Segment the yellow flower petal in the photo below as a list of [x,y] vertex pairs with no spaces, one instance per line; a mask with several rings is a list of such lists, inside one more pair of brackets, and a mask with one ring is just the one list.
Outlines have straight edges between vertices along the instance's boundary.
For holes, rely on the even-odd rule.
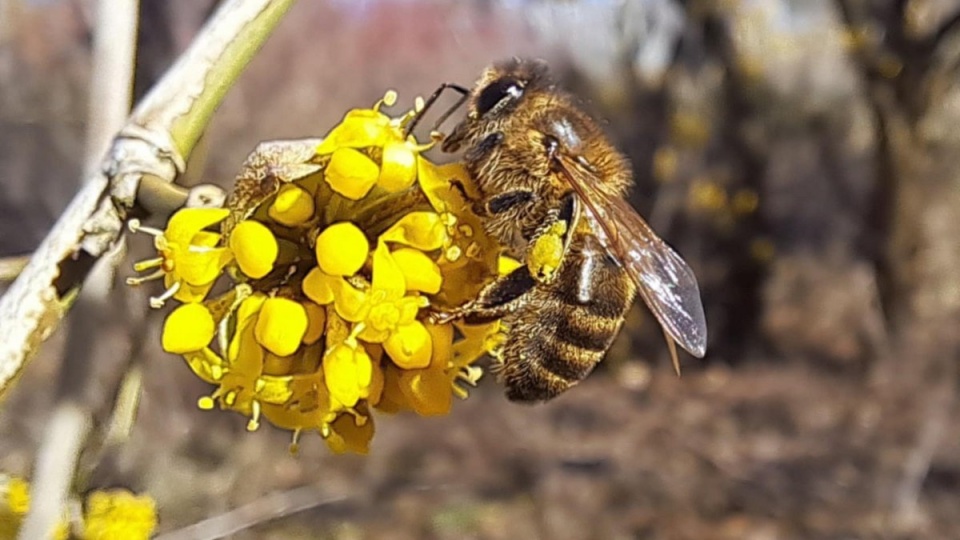
[[381,241],[398,243],[425,251],[432,251],[441,248],[447,238],[446,227],[438,213],[419,211],[406,214],[379,237]]
[[328,447],[335,453],[339,454],[350,452],[365,455],[369,453],[369,444],[374,434],[374,427],[372,418],[365,416],[358,426],[358,420],[351,415],[342,414],[329,425],[330,433],[326,440]]
[[208,347],[205,347],[200,350],[182,354],[190,369],[200,378],[209,383],[214,384],[218,383],[223,376],[225,367],[223,359]]
[[215,283],[211,282],[201,285],[192,285],[179,280],[177,275],[169,273],[164,276],[164,286],[168,289],[174,286],[178,287],[177,291],[174,295],[173,298],[183,303],[195,303],[203,301]]
[[187,208],[177,211],[168,221],[164,236],[169,243],[185,247],[193,243],[194,237],[204,229],[226,218],[229,214],[229,210],[222,208]]
[[192,285],[202,285],[211,284],[219,275],[222,269],[230,261],[230,252],[225,248],[193,247],[185,252],[180,252],[175,256],[174,271],[184,281]]
[[254,320],[250,319],[243,325],[238,324],[234,337],[228,346],[229,376],[245,380],[248,385],[262,374],[265,354],[264,349],[257,340],[256,336]]
[[309,345],[318,341],[323,335],[326,324],[326,308],[311,302],[304,302],[303,305],[307,314],[308,324],[307,329],[303,337],[303,343]]
[[362,148],[378,146],[382,146],[391,136],[390,118],[377,111],[367,110],[355,110],[348,113],[342,122],[335,127],[318,147],[316,151],[319,156],[329,154],[342,147],[355,148]]
[[301,287],[306,296],[318,304],[325,305],[334,301],[334,291],[333,286],[341,280],[341,278],[324,273],[319,267],[315,267],[307,274],[302,283]]
[[383,151],[380,175],[378,184],[388,191],[393,192],[400,191],[408,188],[415,182],[417,173],[417,154],[408,142],[394,142],[384,145]]
[[368,294],[365,292],[357,289],[347,282],[342,278],[333,278],[337,281],[331,282],[334,298],[334,304],[337,314],[344,319],[351,322],[359,322],[366,318],[370,310],[370,304],[367,300]]
[[392,414],[408,410],[412,408],[400,387],[400,374],[405,372],[389,362],[382,367],[382,371],[384,380],[380,399],[376,404],[376,408],[381,411]]
[[371,381],[369,385],[361,395],[361,397],[365,398],[370,405],[377,405],[381,398],[385,384],[384,371],[378,362],[374,362],[372,368]]
[[272,232],[260,222],[252,220],[246,220],[239,223],[233,230],[230,236],[229,245],[240,268],[241,272],[250,277],[256,279],[264,277],[271,271],[279,253],[279,248],[277,240]]
[[325,178],[334,191],[350,199],[357,200],[365,196],[377,181],[380,173],[379,168],[376,163],[363,153],[346,147],[335,150],[325,170]]
[[[386,297],[391,297],[398,298],[402,296],[406,289],[405,279],[403,273],[385,243],[380,242],[373,254],[373,266],[372,287],[375,291],[380,292]],[[374,302],[380,300],[379,298],[374,298]]]
[[[438,212],[453,212],[458,214],[465,210],[469,209],[471,203],[465,199],[459,187],[465,188],[468,195],[473,199],[479,198],[480,194],[474,185],[473,181],[461,163],[454,163],[438,166],[420,156],[418,160],[418,182],[434,209]],[[453,180],[456,180],[459,186],[454,186]]]
[[260,293],[256,293],[244,299],[237,310],[237,324],[238,328],[244,326],[258,314],[267,298],[266,294]]
[[175,354],[184,354],[202,349],[210,343],[214,336],[215,324],[211,313],[203,304],[182,304],[169,314],[164,323],[162,334],[162,346],[165,351]]
[[257,399],[265,403],[281,405],[286,404],[293,395],[293,391],[290,384],[293,380],[293,376],[281,376],[263,375],[259,380],[262,384],[257,392]]
[[345,407],[353,407],[361,397],[361,389],[368,387],[371,383],[372,371],[372,364],[369,356],[362,347],[353,347],[343,344],[335,345],[323,358],[323,371],[326,384],[332,398]]
[[431,336],[431,345],[432,351],[430,365],[441,368],[446,368],[453,359],[453,354],[454,328],[453,324],[444,324],[440,325],[430,324],[424,325]]
[[415,321],[396,329],[384,343],[385,351],[397,366],[406,369],[413,369],[424,368],[430,365],[432,350],[432,339],[430,334],[421,322]]
[[451,381],[443,370],[431,367],[432,368],[401,372],[399,382],[400,388],[415,412],[423,416],[435,416],[448,414],[452,405],[452,385]]
[[435,295],[440,290],[442,283],[442,278],[439,266],[429,257],[419,250],[408,248],[402,248],[392,252],[393,257],[404,276],[407,290],[419,291]]
[[314,198],[308,192],[293,184],[284,184],[278,192],[275,199],[268,209],[268,216],[280,224],[290,227],[301,225],[313,218],[315,210]]
[[351,276],[361,269],[369,252],[369,244],[363,232],[354,224],[350,222],[340,222],[329,226],[321,232],[317,238],[315,249],[319,267],[327,274],[339,276]]
[[308,326],[307,314],[302,304],[289,299],[277,297],[267,299],[263,304],[256,323],[255,334],[258,342],[270,351],[279,356],[287,356],[293,354],[300,345]]

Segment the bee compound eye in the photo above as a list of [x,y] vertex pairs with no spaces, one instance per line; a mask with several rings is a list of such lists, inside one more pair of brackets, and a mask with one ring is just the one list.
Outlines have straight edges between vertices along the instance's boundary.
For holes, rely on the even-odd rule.
[[510,78],[503,78],[494,81],[487,86],[479,93],[476,104],[477,113],[482,116],[486,114],[499,104],[505,100],[514,100],[520,98],[523,92],[523,87],[518,80]]

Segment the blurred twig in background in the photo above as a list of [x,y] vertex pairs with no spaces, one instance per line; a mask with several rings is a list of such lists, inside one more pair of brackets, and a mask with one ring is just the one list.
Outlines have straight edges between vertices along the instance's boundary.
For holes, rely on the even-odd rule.
[[[111,134],[123,125],[131,95],[138,4],[132,0],[103,1],[99,9],[88,137],[87,181],[82,191],[0,302],[0,327],[3,331],[0,358],[0,388],[5,389],[43,340],[56,326],[83,284],[68,341],[67,359],[62,369],[58,405],[37,460],[31,510],[19,535],[23,539],[48,537],[56,525],[73,480],[74,469],[91,428],[93,412],[105,404],[109,384],[91,377],[96,366],[102,368],[115,344],[100,338],[111,324],[126,320],[120,294],[112,292],[116,267],[123,260],[122,223],[137,207],[137,196],[150,185],[140,183],[141,177],[152,176],[172,182],[183,167],[198,138],[227,90],[290,5],[291,1],[227,2],[176,68],[149,94],[116,136]],[[131,348],[127,347],[114,376],[125,371]],[[98,170],[98,155],[112,138],[112,147]]]

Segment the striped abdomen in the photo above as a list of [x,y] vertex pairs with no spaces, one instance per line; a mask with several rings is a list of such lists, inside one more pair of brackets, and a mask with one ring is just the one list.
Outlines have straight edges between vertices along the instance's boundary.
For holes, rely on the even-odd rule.
[[507,397],[512,400],[535,401],[550,399],[574,385],[589,374],[603,358],[617,334],[636,293],[632,281],[591,235],[579,233],[572,241],[556,279],[550,283],[537,285],[525,295],[525,301],[516,311],[504,317],[509,335],[501,355],[500,377],[505,384]]

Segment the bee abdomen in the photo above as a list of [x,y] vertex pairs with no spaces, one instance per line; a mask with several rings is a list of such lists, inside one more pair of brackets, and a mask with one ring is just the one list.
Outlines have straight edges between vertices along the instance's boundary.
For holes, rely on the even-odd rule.
[[507,388],[507,397],[512,400],[536,401],[549,399],[566,390],[586,377],[603,358],[617,334],[622,322],[622,317],[603,317],[592,314],[587,306],[566,306],[560,297],[555,297],[544,302],[536,314],[536,323],[520,325],[534,334],[524,339],[514,339],[505,350],[502,376]]

